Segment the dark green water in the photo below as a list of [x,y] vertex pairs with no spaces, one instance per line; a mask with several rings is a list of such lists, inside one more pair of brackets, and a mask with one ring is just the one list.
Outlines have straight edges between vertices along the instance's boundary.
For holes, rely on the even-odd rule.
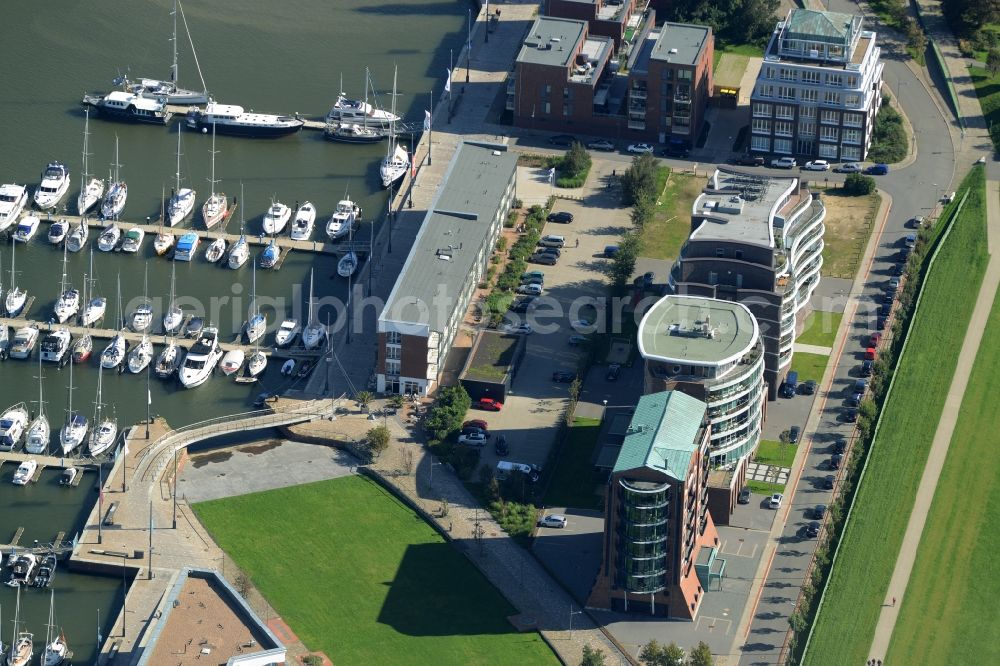
[[[266,112],[325,116],[342,84],[349,95],[361,96],[365,66],[370,67],[382,105],[389,105],[394,65],[399,65],[397,110],[406,120],[421,121],[432,87],[441,90],[451,48],[457,54],[465,40],[467,2],[423,2],[408,0],[377,4],[348,0],[301,0],[276,3],[188,0],[184,9],[208,88],[218,101]],[[4,76],[0,96],[0,182],[27,183],[32,190],[47,161],[60,160],[69,165],[74,181],[65,202],[75,202],[80,180],[84,116],[78,102],[84,91],[108,89],[116,73],[128,69],[133,76],[167,78],[170,62],[171,0],[117,1],[94,3],[14,3],[4,9],[0,40]],[[217,137],[216,188],[233,198],[244,184],[243,210],[249,231],[255,234],[272,196],[289,205],[309,199],[318,207],[316,238],[336,203],[348,191],[372,220],[385,207],[386,195],[378,186],[378,164],[385,146],[350,146],[323,141],[320,132],[306,131],[273,142]],[[129,199],[122,219],[140,221],[159,214],[161,189],[173,184],[177,127],[133,126],[90,119],[90,171],[106,178],[118,135],[122,178],[129,183]],[[0,467],[0,540],[7,540],[19,525],[26,528],[22,543],[51,540],[59,530],[74,532],[95,499],[89,477],[77,490],[60,489],[49,472],[32,488],[15,488],[9,483],[14,466]],[[106,637],[121,600],[121,581],[62,573],[56,579],[57,614],[80,663],[92,663],[99,607]],[[225,339],[233,337],[247,315],[251,278],[249,264],[237,273],[204,264],[177,264],[177,296],[206,308]],[[293,253],[278,272],[257,271],[257,297],[279,303],[277,311],[264,300],[271,325],[286,316],[303,317],[310,269],[315,268],[317,297],[344,295],[347,284],[335,277],[333,260]],[[247,409],[261,387],[243,388],[217,377],[193,392],[152,381],[153,410],[176,426]],[[171,262],[151,256],[151,238],[147,238],[144,257],[95,253],[98,291],[109,298],[109,318],[114,317],[116,276],[120,274],[124,304],[142,295],[144,266],[149,270],[149,289],[159,322],[169,289]],[[36,297],[30,317],[47,320],[59,288],[62,255],[47,245],[42,232],[28,247],[17,247],[18,282]],[[124,423],[145,416],[145,377],[105,375],[104,397]],[[199,206],[209,192],[211,136],[184,133],[181,168],[186,185],[198,190]],[[0,410],[15,402],[37,400],[37,365],[19,361],[0,363]],[[44,376],[46,411],[57,428],[67,403],[68,368],[45,367]],[[97,365],[95,361],[74,370],[74,407],[90,411],[96,393]],[[42,643],[48,597],[35,591],[22,595],[22,615]],[[180,85],[200,88],[183,28],[180,34]],[[81,287],[88,265],[87,253],[69,256],[68,274],[74,286]],[[0,591],[4,619],[0,634],[9,643],[14,596],[5,586]],[[0,244],[5,289],[10,283],[10,244]],[[271,367],[263,388],[281,387]],[[228,230],[238,229],[238,214]]]

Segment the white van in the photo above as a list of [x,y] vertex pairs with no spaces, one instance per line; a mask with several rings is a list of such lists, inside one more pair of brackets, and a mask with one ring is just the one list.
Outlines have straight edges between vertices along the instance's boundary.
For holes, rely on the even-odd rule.
[[505,461],[499,461],[496,466],[496,477],[500,482],[510,478],[513,473],[520,473],[528,475],[529,482],[534,483],[539,479],[540,468],[535,465]]
[[562,248],[565,244],[565,239],[563,236],[555,235],[546,235],[539,240],[539,245],[546,247]]

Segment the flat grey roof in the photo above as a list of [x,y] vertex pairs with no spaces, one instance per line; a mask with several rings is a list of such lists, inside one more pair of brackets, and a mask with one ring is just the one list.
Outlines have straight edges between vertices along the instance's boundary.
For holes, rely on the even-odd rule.
[[[696,64],[702,51],[706,44],[711,33],[711,29],[705,26],[667,22],[663,24],[650,57],[654,59],[684,65],[692,65]],[[672,53],[673,48],[677,51]]]
[[490,231],[490,227],[505,192],[516,171],[517,156],[502,145],[480,144],[468,141],[460,144],[445,174],[435,199],[425,217],[408,257],[380,316],[380,320],[427,324],[431,331],[441,332],[445,329],[460,295],[473,271],[477,256]]
[[638,335],[639,349],[644,358],[706,365],[727,363],[740,358],[756,344],[759,334],[757,322],[747,307],[739,303],[703,297],[669,295],[661,299],[648,310],[641,321]]
[[692,214],[710,217],[691,233],[692,240],[729,240],[773,248],[773,215],[798,184],[798,177],[766,176],[720,167],[714,173],[702,194],[695,201]]
[[525,39],[516,61],[522,63],[567,67],[576,55],[578,45],[587,27],[586,21],[549,17],[538,17]]

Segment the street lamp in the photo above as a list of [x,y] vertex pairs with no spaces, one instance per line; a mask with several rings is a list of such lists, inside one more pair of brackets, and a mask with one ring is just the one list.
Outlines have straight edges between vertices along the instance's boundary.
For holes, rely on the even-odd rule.
[[430,478],[429,485],[433,490],[433,473],[434,467],[440,465],[445,464],[441,462],[436,462],[432,460],[430,470]]
[[122,623],[122,637],[126,638],[126,603],[128,590],[127,586],[126,571],[127,547],[124,543],[122,546],[122,570],[123,592]]
[[578,615],[583,614],[583,611],[574,611],[572,605],[570,605],[569,616],[569,637],[571,641],[573,637],[573,619],[574,615]]

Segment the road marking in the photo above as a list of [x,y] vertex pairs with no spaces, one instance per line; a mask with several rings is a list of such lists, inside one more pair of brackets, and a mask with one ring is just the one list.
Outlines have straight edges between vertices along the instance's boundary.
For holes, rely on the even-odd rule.
[[732,621],[725,618],[719,618],[711,616],[699,615],[695,627],[695,631],[702,630],[702,623],[709,623],[705,630],[709,633],[714,633],[719,627],[719,625],[724,624],[725,628],[724,635],[729,635],[732,627]]

